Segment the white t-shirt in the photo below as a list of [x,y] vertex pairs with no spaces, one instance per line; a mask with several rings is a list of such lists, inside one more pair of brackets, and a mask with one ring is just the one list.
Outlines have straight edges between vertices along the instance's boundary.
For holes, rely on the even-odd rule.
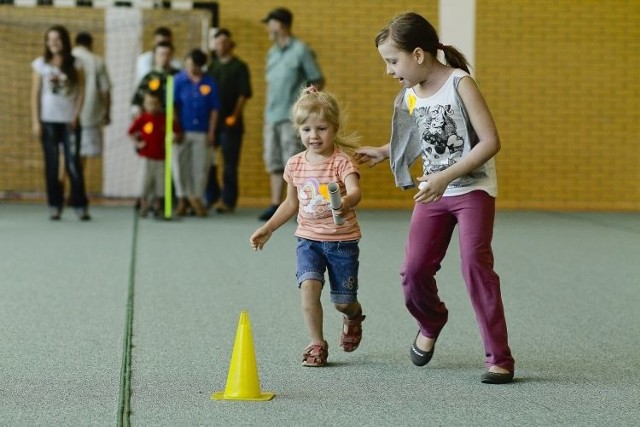
[[[143,53],[138,56],[136,64],[136,86],[149,72],[153,70],[154,66],[154,62],[153,51],[151,50]],[[183,67],[179,60],[173,58],[171,61],[171,65],[174,69],[179,70]]]
[[[75,102],[77,94],[76,86],[70,87],[67,75],[62,72],[59,68],[45,62],[44,57],[38,57],[32,63],[33,70],[41,76],[40,120],[44,122],[63,123],[68,123],[72,121],[75,107]],[[79,71],[82,67],[79,61],[75,61],[75,66]]]
[[83,106],[80,118],[81,125],[84,127],[94,127],[102,124],[106,113],[103,101],[102,94],[108,92],[111,88],[111,84],[107,70],[104,61],[83,46],[77,46],[72,50],[72,54],[81,61],[85,76],[85,89]]

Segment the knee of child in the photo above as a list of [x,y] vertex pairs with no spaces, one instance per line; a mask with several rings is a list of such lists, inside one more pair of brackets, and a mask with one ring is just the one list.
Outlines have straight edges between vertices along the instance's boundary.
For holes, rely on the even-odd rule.
[[420,283],[425,280],[425,278],[433,277],[440,268],[440,264],[432,264],[425,262],[417,262],[413,263],[406,263],[403,268],[401,272],[402,282],[405,286],[414,284],[415,283]]

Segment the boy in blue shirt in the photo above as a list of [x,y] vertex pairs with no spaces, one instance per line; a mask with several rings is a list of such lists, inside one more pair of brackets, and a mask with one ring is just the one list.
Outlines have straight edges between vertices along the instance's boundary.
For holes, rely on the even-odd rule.
[[173,153],[174,179],[181,183],[175,187],[180,188],[184,194],[177,194],[178,202],[176,213],[179,217],[185,215],[188,201],[195,214],[202,217],[208,215],[202,204],[207,177],[208,168],[213,159],[209,158],[215,153],[209,148],[214,146],[216,127],[220,105],[217,88],[214,80],[203,72],[203,67],[207,61],[207,55],[200,49],[193,49],[187,56],[185,62],[185,70],[177,75],[174,82],[174,99],[176,114],[184,134],[183,140],[175,144]]

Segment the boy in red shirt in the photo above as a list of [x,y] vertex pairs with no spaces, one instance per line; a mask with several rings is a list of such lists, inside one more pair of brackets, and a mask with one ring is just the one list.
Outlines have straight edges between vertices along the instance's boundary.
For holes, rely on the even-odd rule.
[[[165,150],[166,116],[162,108],[161,96],[159,92],[150,90],[145,93],[143,103],[144,112],[134,120],[129,129],[128,133],[135,146],[138,153],[142,158],[142,166],[140,176],[140,216],[147,217],[149,210],[149,201],[153,200],[153,206],[156,216],[161,212],[161,200],[164,196],[165,166]],[[178,125],[174,122],[173,133],[179,133]]]

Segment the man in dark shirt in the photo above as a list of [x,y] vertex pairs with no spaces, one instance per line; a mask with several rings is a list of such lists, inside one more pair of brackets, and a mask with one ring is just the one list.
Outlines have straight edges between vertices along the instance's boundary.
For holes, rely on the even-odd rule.
[[244,126],[242,113],[246,101],[252,96],[249,69],[246,63],[233,54],[235,44],[228,29],[221,28],[214,33],[211,41],[212,59],[207,71],[215,80],[218,88],[221,105],[218,121],[216,143],[221,149],[223,158],[224,168],[222,175],[222,190],[218,185],[216,164],[211,164],[205,196],[209,205],[213,205],[218,213],[232,212],[236,207],[238,196],[238,171]]

